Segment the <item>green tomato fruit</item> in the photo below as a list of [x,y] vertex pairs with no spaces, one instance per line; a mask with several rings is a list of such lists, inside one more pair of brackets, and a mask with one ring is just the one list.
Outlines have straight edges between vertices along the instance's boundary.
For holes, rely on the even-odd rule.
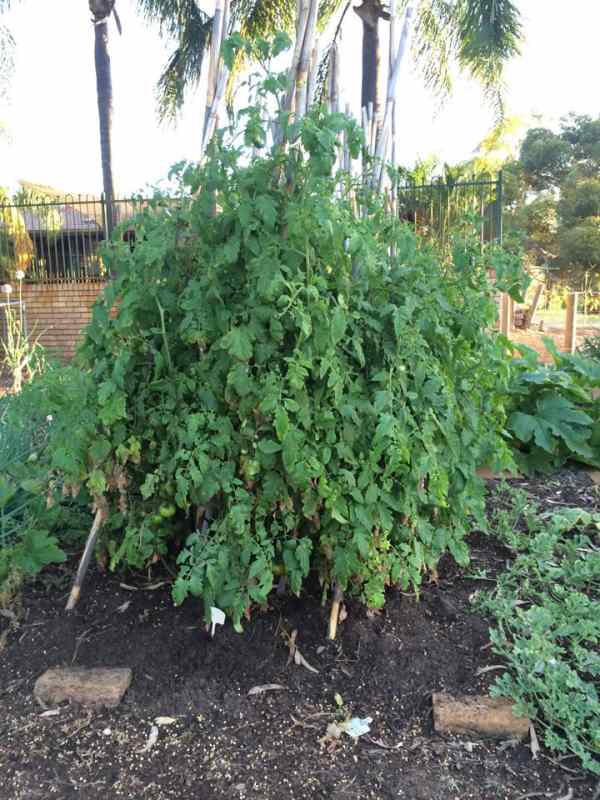
[[176,512],[176,507],[172,504],[166,505],[160,505],[159,512],[162,519],[168,519],[174,516]]

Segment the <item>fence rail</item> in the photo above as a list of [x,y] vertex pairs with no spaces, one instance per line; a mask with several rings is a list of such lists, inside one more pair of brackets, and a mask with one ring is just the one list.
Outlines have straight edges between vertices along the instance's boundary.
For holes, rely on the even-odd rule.
[[[104,198],[68,195],[21,202],[0,202],[0,283],[13,279],[18,269],[24,272],[26,282],[37,283],[97,282],[107,280],[107,270],[100,253],[100,246],[108,237],[107,205]],[[502,179],[500,174],[497,179],[476,179],[452,183],[437,181],[421,184],[406,182],[397,186],[398,212],[401,218],[412,224],[420,235],[437,240],[443,245],[447,244],[452,227],[468,213],[477,224],[482,242],[502,239]],[[116,225],[126,222],[148,205],[149,200],[141,197],[114,200],[113,213]],[[132,237],[132,231],[121,228],[121,237]]]

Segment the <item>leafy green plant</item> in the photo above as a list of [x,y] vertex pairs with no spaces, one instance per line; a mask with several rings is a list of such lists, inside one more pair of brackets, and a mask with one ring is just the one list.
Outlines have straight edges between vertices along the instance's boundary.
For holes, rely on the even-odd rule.
[[579,352],[586,357],[600,362],[600,335],[586,337],[579,349]]
[[77,423],[77,404],[82,398],[77,388],[85,384],[86,378],[77,368],[49,367],[45,372],[23,386],[19,394],[6,396],[0,400],[0,585],[13,573],[31,577],[48,564],[66,560],[64,548],[79,540],[84,530],[89,527],[89,496],[85,493],[75,499],[70,488],[59,484],[48,485],[50,453],[54,450],[52,437],[65,425],[72,429]]
[[[511,512],[503,511],[492,526],[496,536],[509,548],[515,557],[507,571],[499,575],[494,590],[478,595],[474,606],[494,619],[491,637],[494,652],[506,662],[507,670],[493,685],[492,695],[512,698],[516,703],[518,712],[529,716],[542,729],[545,745],[558,753],[572,753],[578,757],[585,768],[600,775],[600,551],[598,544],[599,516],[580,509],[564,509],[560,513],[540,514],[535,504],[522,498]],[[521,524],[506,524],[509,514],[512,523],[519,516]]]
[[555,361],[552,365],[541,364],[537,352],[521,344],[515,347],[522,357],[514,360],[514,374],[510,388],[511,401],[507,428],[516,447],[516,461],[523,471],[552,471],[571,459],[595,466],[600,466],[600,400],[593,390],[600,388],[600,364],[579,354],[572,355],[559,353],[552,339],[544,337],[543,342]]
[[386,585],[417,586],[447,550],[462,564],[469,559],[464,538],[473,516],[483,514],[482,482],[474,475],[480,463],[510,464],[512,459],[503,439],[505,397],[509,371],[502,344],[486,332],[495,319],[494,290],[486,274],[491,257],[502,274],[504,252],[457,235],[450,259],[418,240],[408,226],[388,214],[385,200],[354,174],[337,169],[343,141],[354,159],[361,154],[361,133],[350,118],[317,110],[296,123],[278,116],[285,142],[270,149],[265,146],[271,123],[264,108],[281,90],[281,81],[268,78],[258,92],[259,104],[242,111],[242,128],[218,136],[201,168],[177,167],[181,190],[178,205],[159,200],[135,219],[136,247],[115,241],[105,255],[115,279],[97,303],[80,356],[94,381],[86,424],[65,432],[54,453],[54,474],[69,485],[83,482],[108,516],[102,534],[114,568],[121,563],[139,567],[174,553],[179,570],[172,594],[179,604],[190,594],[203,597],[208,620],[212,605],[226,610],[237,629],[255,605],[264,606],[276,581],[299,594],[310,571],[319,576],[325,594],[334,586],[374,607],[383,605]]

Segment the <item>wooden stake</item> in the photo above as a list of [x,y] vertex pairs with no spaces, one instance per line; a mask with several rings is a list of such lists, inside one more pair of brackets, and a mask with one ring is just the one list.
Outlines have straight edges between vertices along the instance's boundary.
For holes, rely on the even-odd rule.
[[344,595],[340,588],[336,585],[334,592],[333,600],[330,613],[328,637],[332,641],[336,639],[337,629],[340,611],[340,606],[343,601]]
[[577,334],[577,311],[578,293],[574,292],[567,296],[566,320],[565,335],[565,349],[567,353],[574,353],[576,348]]
[[96,512],[92,526],[81,558],[76,576],[66,605],[66,611],[72,611],[80,597],[81,589],[97,539],[102,523],[105,517],[104,509],[99,507]]
[[510,328],[509,315],[509,296],[503,292],[500,297],[499,323],[500,329],[500,333],[505,336],[509,335]]
[[538,307],[543,291],[544,287],[544,283],[539,283],[536,288],[532,302],[530,308],[528,309],[525,321],[525,328],[528,329],[532,323]]

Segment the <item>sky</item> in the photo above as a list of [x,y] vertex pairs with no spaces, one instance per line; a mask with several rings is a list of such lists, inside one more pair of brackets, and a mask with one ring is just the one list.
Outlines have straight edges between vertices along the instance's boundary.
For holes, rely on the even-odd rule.
[[[13,9],[2,17],[17,41],[16,64],[10,107],[0,108],[0,119],[8,123],[10,141],[0,141],[0,186],[15,187],[19,179],[49,185],[66,192],[100,193],[101,177],[93,49],[93,30],[85,0],[14,0]],[[111,51],[114,97],[114,171],[117,190],[123,196],[164,180],[172,163],[198,158],[204,102],[202,87],[189,96],[183,114],[176,126],[157,123],[155,85],[170,47],[135,14],[135,0],[117,0],[124,33],[120,37],[111,21]],[[600,27],[600,2],[596,0],[519,0],[525,32],[522,53],[506,67],[507,112],[528,118],[540,113],[550,125],[568,111],[598,115],[600,111],[600,54],[597,38]],[[399,161],[407,165],[433,154],[450,164],[470,157],[495,120],[493,110],[486,105],[480,88],[473,81],[457,79],[453,96],[440,111],[436,100],[425,90],[416,72],[407,65],[399,85]],[[355,14],[349,13],[344,24],[342,55],[342,83],[347,89],[346,99],[357,108],[360,77],[360,24]]]

